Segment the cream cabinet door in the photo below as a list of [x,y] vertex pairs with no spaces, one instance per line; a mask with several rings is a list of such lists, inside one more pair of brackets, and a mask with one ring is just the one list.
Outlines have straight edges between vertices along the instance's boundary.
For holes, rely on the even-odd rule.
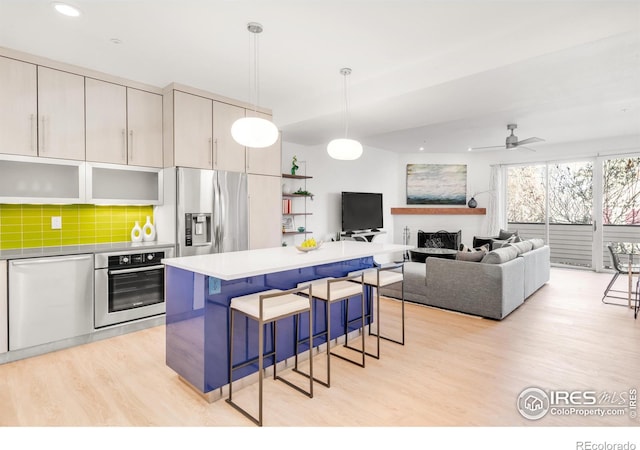
[[84,122],[85,118],[84,99],[84,77],[66,72],[38,66],[38,136],[39,140],[38,155],[44,157],[79,160],[85,160],[85,133]]
[[[247,173],[277,176],[281,175],[281,138],[279,137],[275,144],[270,147],[262,148],[247,148]],[[258,116],[270,120],[272,116],[261,113],[257,113]],[[253,111],[247,110],[246,113],[248,117],[255,114]]]
[[213,103],[211,99],[174,90],[174,160],[176,166],[207,169],[213,168]]
[[248,179],[249,214],[249,249],[254,249],[276,247],[280,247],[282,237],[281,194],[281,178],[272,176],[249,174]]
[[26,63],[8,58],[0,57],[0,153],[6,153],[33,156],[37,156],[37,88],[36,65]]
[[163,111],[163,102],[162,95],[127,87],[127,121],[128,137],[127,141],[128,155],[128,165],[162,168],[163,164],[163,137],[162,133]]
[[236,120],[245,116],[245,112],[244,108],[216,101],[213,101],[213,133],[214,139],[213,168],[217,170],[240,172],[245,172],[245,147],[237,143],[231,135],[231,127]]
[[126,87],[119,85],[90,78],[86,78],[86,161],[120,164],[127,164],[127,98]]

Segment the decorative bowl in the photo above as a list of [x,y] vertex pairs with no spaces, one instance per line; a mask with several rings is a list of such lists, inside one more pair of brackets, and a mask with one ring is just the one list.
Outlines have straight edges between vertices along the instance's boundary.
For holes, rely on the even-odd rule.
[[299,251],[303,252],[307,252],[318,249],[319,247],[320,246],[310,247],[304,247],[296,245],[296,247]]

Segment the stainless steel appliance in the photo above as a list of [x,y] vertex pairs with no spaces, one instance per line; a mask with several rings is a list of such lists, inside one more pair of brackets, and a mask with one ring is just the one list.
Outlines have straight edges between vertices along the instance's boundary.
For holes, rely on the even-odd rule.
[[83,335],[93,332],[93,254],[72,255],[74,256],[31,258],[9,261],[9,350],[12,351]]
[[177,172],[177,215],[176,219],[177,241],[177,256],[188,256],[202,254],[228,252],[248,249],[248,218],[247,175],[243,173],[178,167]]
[[162,258],[173,257],[173,248],[160,248],[152,250],[105,253],[99,253],[95,255],[95,301],[94,326],[98,328],[157,315],[164,314],[166,310],[164,295],[164,266],[161,262]]

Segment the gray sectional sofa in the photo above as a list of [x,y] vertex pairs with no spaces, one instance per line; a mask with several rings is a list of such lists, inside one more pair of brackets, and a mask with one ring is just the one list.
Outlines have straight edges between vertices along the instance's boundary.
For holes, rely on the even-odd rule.
[[[550,279],[550,248],[542,243],[542,240],[532,239],[513,244],[509,244],[486,253],[479,262],[458,259],[454,260],[433,257],[427,258],[425,263],[413,262],[406,262],[404,268],[405,278],[405,299],[414,302],[493,319],[501,320],[523,303],[530,296]],[[401,284],[397,283],[381,289],[381,295],[397,298],[401,298]]]

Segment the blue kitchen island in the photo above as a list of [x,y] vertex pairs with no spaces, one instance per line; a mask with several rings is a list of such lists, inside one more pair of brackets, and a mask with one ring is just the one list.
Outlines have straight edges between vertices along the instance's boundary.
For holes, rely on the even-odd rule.
[[[166,343],[166,364],[185,381],[211,401],[223,397],[223,388],[228,385],[230,301],[235,297],[273,289],[287,290],[296,287],[299,283],[329,277],[342,277],[351,272],[374,267],[374,255],[394,253],[400,254],[411,247],[401,245],[372,243],[353,241],[337,241],[323,244],[318,250],[302,252],[293,247],[284,247],[172,258],[165,259]],[[237,323],[234,337],[234,365],[251,360],[257,355],[257,326],[254,321],[242,320]],[[349,323],[347,333],[360,327],[361,301],[359,296],[349,302],[349,310],[346,309],[346,301],[331,307],[331,341],[345,334],[345,323]],[[294,322],[292,317],[278,321],[278,361],[265,358],[266,367],[294,355]],[[316,301],[313,307],[314,334],[325,330],[324,304]],[[234,381],[258,371],[256,363],[234,372]],[[269,328],[264,338],[267,351],[272,348],[271,333]],[[324,343],[325,339],[314,339],[314,348]],[[308,322],[301,324],[301,330],[308,330]],[[370,317],[368,308],[365,314]]]

